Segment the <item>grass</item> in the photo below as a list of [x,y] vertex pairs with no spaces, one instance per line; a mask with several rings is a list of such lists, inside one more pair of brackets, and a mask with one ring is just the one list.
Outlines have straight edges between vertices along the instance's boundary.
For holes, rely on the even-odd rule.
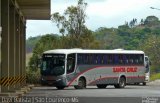
[[32,53],[27,53],[26,56],[26,66],[28,66],[28,63],[31,57],[32,57]]
[[150,78],[151,81],[153,81],[157,79],[160,79],[160,73],[155,73],[157,74],[152,74]]

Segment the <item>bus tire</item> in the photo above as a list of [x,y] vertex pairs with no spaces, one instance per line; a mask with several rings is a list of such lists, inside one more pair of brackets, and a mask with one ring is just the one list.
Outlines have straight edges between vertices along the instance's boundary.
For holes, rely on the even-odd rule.
[[61,90],[65,88],[64,86],[56,86],[57,89]]
[[115,88],[119,88],[119,85],[117,84],[114,85]]
[[124,88],[126,85],[126,81],[125,77],[121,77],[119,81],[119,83],[114,85],[115,88]]
[[108,87],[107,86],[106,84],[97,84],[97,87],[101,89],[104,88]]
[[146,86],[146,82],[143,82],[143,85]]
[[74,86],[76,90],[77,89],[82,89],[86,88],[86,82],[85,78],[80,78],[78,82],[78,85]]

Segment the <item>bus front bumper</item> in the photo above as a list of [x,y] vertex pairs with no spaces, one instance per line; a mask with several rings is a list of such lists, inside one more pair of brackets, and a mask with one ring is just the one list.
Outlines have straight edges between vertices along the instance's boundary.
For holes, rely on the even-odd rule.
[[48,80],[42,77],[41,80],[41,84],[43,85],[56,86],[67,86],[66,79],[64,78],[60,78],[52,80]]

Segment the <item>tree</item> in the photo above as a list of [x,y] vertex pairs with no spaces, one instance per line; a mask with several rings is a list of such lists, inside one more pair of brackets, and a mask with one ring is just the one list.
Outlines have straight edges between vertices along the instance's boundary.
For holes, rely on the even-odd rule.
[[144,24],[144,20],[142,19],[141,18],[140,25],[143,25]]
[[86,16],[85,12],[87,4],[88,3],[83,2],[83,0],[79,0],[77,6],[71,6],[66,9],[63,15],[61,15],[57,12],[53,14],[52,13],[51,20],[56,23],[57,23],[57,27],[59,28],[59,32],[63,34],[63,36],[66,32],[67,35],[76,36],[74,37],[79,38],[79,36],[83,34],[86,28],[85,23],[84,25]]
[[148,55],[150,58],[151,63],[152,61],[152,72],[160,72],[160,68],[159,70],[160,66],[160,43],[159,39],[160,41],[160,36],[154,35],[150,35],[152,36],[149,36],[147,40],[146,39],[144,43],[140,45],[140,49],[144,50],[146,55]]
[[31,58],[30,57],[29,66],[30,68],[35,70],[36,69],[38,65],[36,64],[38,64],[38,60],[42,55],[43,52],[47,50],[59,48],[63,47],[62,46],[62,45],[60,41],[62,40],[60,40],[61,38],[57,35],[52,34],[48,34],[43,36],[42,36],[38,42],[36,44],[33,50],[33,54]]
[[145,19],[144,24],[150,27],[153,26],[159,25],[160,24],[159,21],[158,17],[153,16],[149,16]]
[[[59,31],[63,36],[63,38],[66,38],[66,42],[65,40],[62,40],[64,45],[67,44],[69,44],[65,46],[68,48],[92,48],[93,46],[90,47],[88,43],[94,44],[95,43],[98,47],[97,43],[99,42],[96,42],[95,41],[91,31],[85,26],[86,13],[85,12],[87,5],[83,0],[78,0],[77,6],[71,6],[67,8],[63,14],[64,15],[61,15],[57,12],[53,14],[52,13],[51,19],[55,24],[56,22],[58,29],[59,27]],[[88,40],[88,42],[85,41]],[[97,48],[96,46],[95,48]],[[71,47],[68,47],[69,46]]]

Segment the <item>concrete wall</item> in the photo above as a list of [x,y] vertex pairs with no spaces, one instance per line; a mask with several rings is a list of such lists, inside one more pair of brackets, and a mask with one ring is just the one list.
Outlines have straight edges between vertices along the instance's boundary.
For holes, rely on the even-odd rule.
[[1,50],[1,62],[0,81],[0,92],[6,92],[13,91],[19,89],[23,86],[25,85],[25,44],[25,31],[26,21],[21,13],[20,9],[18,9],[16,0],[0,0],[1,2],[1,7],[0,5],[1,11],[0,19],[1,21],[2,31],[1,38],[2,36]]

